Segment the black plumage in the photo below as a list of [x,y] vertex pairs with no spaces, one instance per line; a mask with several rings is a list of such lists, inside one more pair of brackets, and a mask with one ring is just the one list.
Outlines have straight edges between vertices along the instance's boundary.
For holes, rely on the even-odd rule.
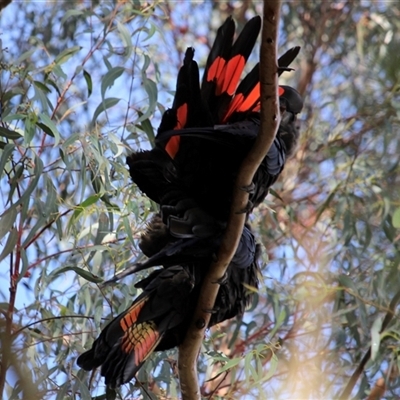
[[[255,17],[247,23],[238,39],[233,44],[234,22],[230,17],[219,30],[206,65],[201,89],[199,83],[199,72],[197,64],[193,59],[194,53],[192,47],[187,50],[182,68],[179,73],[173,107],[165,112],[156,137],[156,145],[153,150],[134,152],[126,159],[133,180],[145,194],[161,205],[162,218],[169,226],[171,221],[176,222],[172,232],[182,230],[185,235],[185,212],[189,209],[198,208],[220,222],[225,222],[228,218],[233,187],[240,165],[254,143],[259,131],[259,114],[260,102],[258,65],[239,84],[240,76],[257,37],[260,27],[260,17]],[[299,136],[299,132],[296,115],[302,110],[303,102],[297,91],[289,86],[281,86],[279,90],[282,118],[277,135],[267,155],[258,170],[253,180],[254,187],[250,194],[250,205],[247,212],[262,202],[283,169],[286,159],[294,153]],[[279,73],[286,69],[298,53],[299,48],[292,48],[279,59]]]
[[[130,308],[113,319],[103,330],[90,349],[78,358],[77,363],[82,369],[91,370],[101,366],[101,373],[105,378],[105,383],[111,387],[115,387],[127,382],[131,379],[152,352],[164,350],[177,346],[183,341],[195,310],[202,283],[210,265],[213,254],[219,244],[218,240],[209,248],[198,248],[200,252],[187,259],[187,252],[191,248],[184,239],[175,241],[160,252],[156,249],[150,249],[150,253],[156,251],[140,269],[148,268],[154,264],[166,267],[154,271],[146,278],[134,285],[143,289],[143,293],[136,298]],[[249,228],[245,228],[240,244],[223,280],[219,283],[220,287],[210,321],[209,327],[243,313],[252,296],[249,286],[256,289],[258,285],[258,261],[259,249]],[[154,217],[147,230],[143,240],[152,242],[152,237],[170,236],[158,219]],[[174,246],[172,253],[168,251]],[[204,239],[196,239],[200,242]]]

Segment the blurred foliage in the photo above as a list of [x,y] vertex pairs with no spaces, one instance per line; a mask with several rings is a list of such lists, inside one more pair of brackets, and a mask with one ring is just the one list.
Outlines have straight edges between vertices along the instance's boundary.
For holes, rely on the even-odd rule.
[[[148,2],[134,1],[106,2],[11,3],[1,14],[0,95],[0,182],[1,198],[0,219],[0,338],[1,344],[0,391],[6,399],[111,399],[98,372],[93,375],[77,369],[75,358],[90,345],[108,319],[127,308],[136,292],[130,279],[102,292],[96,284],[141,257],[136,240],[147,218],[156,207],[130,184],[124,158],[131,148],[150,147],[163,110],[171,105],[176,75],[186,46],[196,47],[196,58],[203,66],[216,29],[228,14],[233,14],[241,27],[250,16],[262,13],[261,2]],[[222,324],[209,332],[200,361],[203,397],[231,399],[304,398],[338,398],[370,348],[372,354],[352,392],[353,398],[398,398],[400,394],[397,301],[399,294],[400,181],[399,174],[400,140],[400,6],[396,2],[352,1],[287,1],[282,6],[281,51],[297,44],[303,47],[293,73],[282,77],[306,96],[300,148],[265,203],[257,210],[251,222],[265,248],[264,280],[253,305],[243,318]],[[175,350],[153,355],[134,380],[119,390],[118,398],[178,398]]]

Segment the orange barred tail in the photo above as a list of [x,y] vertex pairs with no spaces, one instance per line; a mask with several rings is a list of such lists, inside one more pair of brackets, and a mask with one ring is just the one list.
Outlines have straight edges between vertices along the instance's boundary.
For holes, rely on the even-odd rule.
[[155,349],[162,338],[162,334],[158,331],[157,324],[153,321],[146,321],[139,323],[137,321],[141,311],[148,300],[147,296],[136,302],[127,310],[111,322],[102,332],[100,336],[94,343],[92,349],[82,354],[77,361],[78,366],[86,370],[91,370],[102,365],[101,373],[105,378],[105,384],[115,387],[127,382],[134,376],[143,363]]
[[[259,70],[259,64],[256,64],[252,70],[241,82],[237,88],[235,95],[231,100],[222,116],[222,122],[224,123],[233,122],[244,119],[243,115],[253,112],[260,112],[260,93]],[[281,56],[278,60],[278,68],[279,66],[278,75],[279,75],[286,69],[296,57],[300,51],[300,47],[293,47]],[[285,86],[280,86],[278,89],[278,95],[281,96],[285,94]],[[297,96],[293,101],[298,105],[300,96]],[[300,113],[299,107],[296,107],[296,113]]]
[[[117,387],[131,380],[144,362],[160,344],[163,350],[177,345],[175,337],[169,332],[180,325],[187,314],[188,298],[194,286],[193,277],[187,269],[181,266],[175,266],[170,268],[155,271],[135,286],[144,288],[144,292],[134,301],[131,307],[111,321],[103,330],[100,335],[94,342],[91,349],[81,355],[77,360],[78,366],[85,370],[91,370],[101,366],[101,375],[105,377],[105,383],[111,387]],[[168,340],[162,344],[164,337]]]
[[202,98],[208,105],[210,110],[213,115],[214,123],[220,123],[228,105],[235,93],[237,88],[246,63],[251,53],[257,39],[261,26],[261,18],[258,15],[247,22],[234,44],[233,39],[235,31],[235,24],[232,17],[228,17],[224,24],[219,28],[212,48],[209,55],[204,73],[201,90]]

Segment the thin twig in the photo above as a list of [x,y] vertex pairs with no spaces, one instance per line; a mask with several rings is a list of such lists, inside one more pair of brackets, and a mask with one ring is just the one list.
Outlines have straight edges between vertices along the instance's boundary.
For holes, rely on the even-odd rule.
[[244,209],[248,201],[248,194],[242,188],[250,185],[254,174],[264,158],[273,142],[278,128],[279,114],[277,87],[277,38],[280,8],[280,0],[264,0],[264,9],[260,65],[261,99],[261,121],[260,132],[254,146],[247,156],[242,165],[235,185],[230,217],[218,254],[217,261],[213,263],[204,281],[192,323],[182,344],[179,349],[179,368],[180,382],[183,400],[195,400],[200,399],[200,392],[197,375],[197,358],[204,336],[205,331],[210,319],[210,313],[205,311],[213,308],[219,287],[216,282],[222,278],[236,250],[245,222],[245,214],[237,212]]

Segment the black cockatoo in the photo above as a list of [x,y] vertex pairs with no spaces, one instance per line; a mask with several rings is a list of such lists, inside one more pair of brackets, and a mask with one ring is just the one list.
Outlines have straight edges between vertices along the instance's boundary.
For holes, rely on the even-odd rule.
[[[207,243],[207,248],[201,248],[200,244],[203,239],[198,239],[197,249],[189,258],[190,248],[187,243],[188,239],[174,241],[172,255],[169,251],[171,244],[159,252],[154,246],[146,247],[148,241],[159,241],[161,236],[170,235],[156,216],[150,223],[142,241],[145,251],[150,257],[149,262],[140,269],[146,268],[154,264],[166,267],[155,271],[134,286],[144,290],[134,301],[131,307],[108,323],[90,349],[78,358],[77,363],[82,369],[91,370],[101,366],[101,373],[105,378],[105,383],[111,387],[116,387],[131,380],[143,363],[153,351],[159,351],[169,349],[179,345],[183,340],[192,319],[203,280],[211,263],[212,253],[219,244],[219,239],[211,240]],[[219,291],[211,316],[209,327],[243,313],[251,298],[249,287],[258,288],[258,268],[257,261],[259,249],[249,228],[245,226],[240,244],[223,280],[219,284]]]
[[[172,108],[164,113],[158,132],[154,149],[132,153],[127,159],[131,177],[143,192],[160,205],[164,221],[170,224],[171,218],[175,223],[177,236],[185,233],[185,211],[191,208],[197,208],[221,222],[226,222],[229,212],[233,187],[240,165],[254,143],[259,130],[260,90],[258,65],[239,83],[241,74],[259,33],[261,21],[258,16],[248,22],[235,42],[233,38],[235,27],[232,18],[228,18],[218,31],[215,41],[208,58],[201,87],[199,83],[199,72],[197,63],[193,60],[194,50],[189,47],[178,76],[176,94]],[[286,159],[293,154],[299,137],[296,115],[302,110],[303,102],[297,91],[289,86],[279,86],[279,92],[282,115],[279,130],[272,146],[255,175],[250,193],[250,206],[248,211],[262,202],[272,184],[276,181],[284,166]],[[279,58],[279,74],[287,68],[300,51],[296,46]]]

